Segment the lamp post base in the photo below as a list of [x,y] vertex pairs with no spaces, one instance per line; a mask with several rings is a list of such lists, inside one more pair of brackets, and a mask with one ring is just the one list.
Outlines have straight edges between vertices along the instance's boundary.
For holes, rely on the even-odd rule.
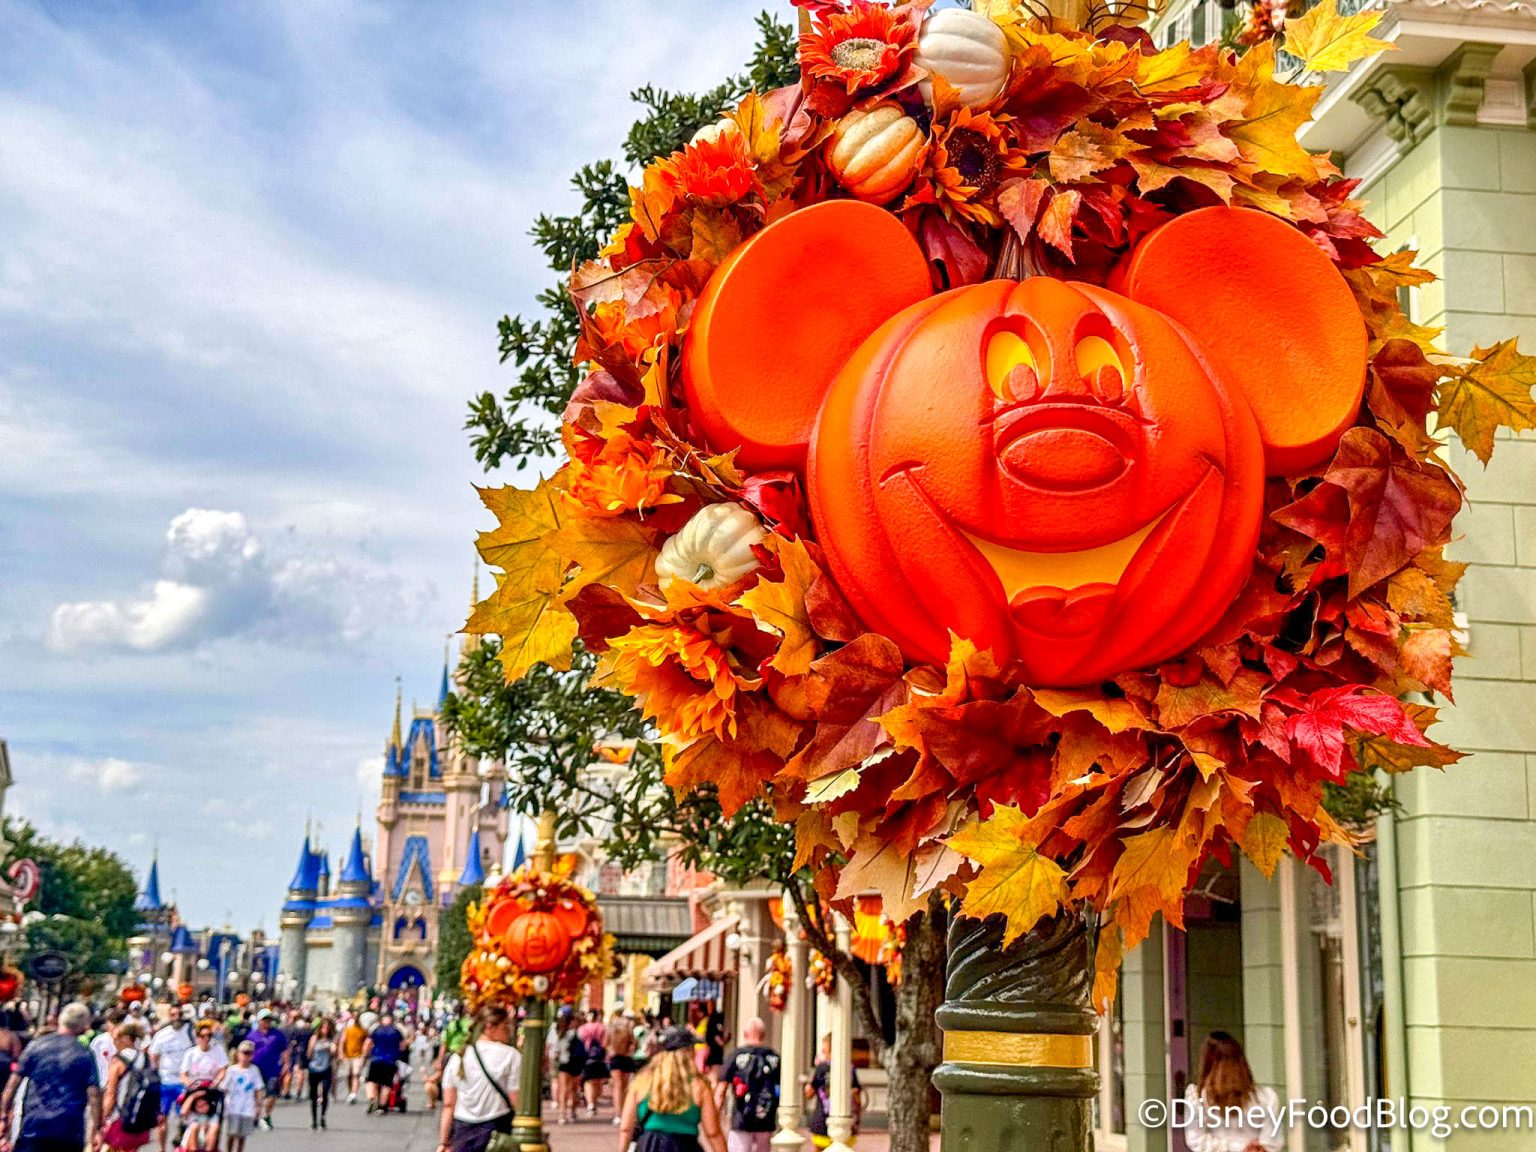
[[519,1088],[518,1114],[514,1119],[513,1134],[521,1152],[548,1152],[542,1121],[543,1069],[547,1020],[547,1000],[530,998],[522,1027],[522,1067]]
[[1093,940],[1085,917],[1071,912],[1046,921],[1005,949],[1002,945],[1004,922],[1000,916],[981,921],[957,917],[949,932],[946,1000],[935,1017],[945,1032],[944,1061],[934,1073],[933,1082],[942,1094],[941,1152],[1092,1152],[1092,1102],[1100,1087],[1092,1053],[1097,1020],[1091,1006]]

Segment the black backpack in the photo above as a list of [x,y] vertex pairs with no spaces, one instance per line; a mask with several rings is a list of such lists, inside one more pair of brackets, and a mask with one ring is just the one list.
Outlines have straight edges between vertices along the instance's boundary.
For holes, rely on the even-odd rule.
[[116,1058],[122,1061],[131,1079],[126,1090],[122,1095],[123,1105],[120,1111],[123,1132],[130,1134],[143,1134],[153,1132],[158,1124],[160,1113],[161,1081],[159,1076],[146,1059],[139,1065],[132,1064],[120,1055]]
[[780,1074],[780,1057],[770,1049],[758,1049],[750,1052],[742,1052],[735,1057],[731,1071],[731,1082],[736,1102],[736,1112],[740,1120],[740,1130],[750,1132],[773,1131],[776,1126],[775,1118],[778,1102]]

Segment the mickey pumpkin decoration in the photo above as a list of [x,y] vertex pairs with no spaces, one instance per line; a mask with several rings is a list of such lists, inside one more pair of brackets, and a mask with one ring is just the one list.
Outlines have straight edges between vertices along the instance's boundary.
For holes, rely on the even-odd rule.
[[[1150,234],[1130,256],[1118,281],[1122,291],[1046,278],[982,283],[931,297],[925,255],[893,215],[855,201],[829,201],[800,210],[759,232],[717,271],[696,306],[682,372],[691,413],[712,444],[755,469],[793,468],[805,476],[816,534],[840,587],[867,626],[895,640],[914,662],[943,662],[954,634],[1024,667],[1026,683],[1045,686],[1086,685],[1175,655],[1214,625],[1248,575],[1260,526],[1264,474],[1302,471],[1327,459],[1359,410],[1365,379],[1367,332],[1344,279],[1318,248],[1294,228],[1258,211],[1217,207],[1192,212]],[[768,344],[750,337],[768,300],[777,300],[775,338]]]
[[[1458,650],[1451,598],[1461,568],[1443,555],[1462,496],[1437,423],[1486,463],[1499,427],[1536,427],[1535,362],[1506,340],[1456,361],[1402,311],[1401,293],[1433,279],[1406,251],[1382,256],[1354,183],[1295,139],[1320,90],[1276,77],[1276,47],[1158,46],[1108,11],[1089,29],[1034,18],[1030,6],[809,1],[800,85],[743,100],[726,128],[651,163],[630,193],[630,219],[570,280],[586,374],[563,414],[561,466],[533,490],[484,493],[500,525],[480,538],[481,555],[503,574],[465,629],[496,634],[509,678],[540,662],[569,668],[575,639],[598,657],[597,682],[629,694],[657,727],[670,787],[715,798],[726,816],[757,799],[795,826],[800,859],[849,897],[875,888],[898,925],[943,887],[968,915],[1006,914],[1010,939],[1065,905],[1091,904],[1098,913],[1102,1002],[1121,952],[1144,939],[1157,912],[1178,924],[1188,888],[1209,860],[1242,854],[1268,875],[1286,852],[1323,870],[1323,844],[1355,841],[1324,801],[1353,772],[1452,764],[1458,754],[1428,738]],[[1341,15],[1325,0],[1309,13],[1366,31],[1376,14]],[[1303,42],[1291,54],[1325,71],[1350,53],[1312,60]]]
[[574,1001],[589,982],[602,979],[609,967],[611,952],[594,896],[565,876],[541,872],[530,865],[504,878],[469,910],[467,920],[474,942],[462,968],[461,987],[472,1006],[493,1002],[512,1005],[535,993],[562,1002]]

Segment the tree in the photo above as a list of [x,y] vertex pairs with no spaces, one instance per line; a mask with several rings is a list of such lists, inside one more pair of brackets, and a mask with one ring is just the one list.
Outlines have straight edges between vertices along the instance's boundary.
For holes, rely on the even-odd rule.
[[40,867],[41,890],[32,907],[48,919],[28,927],[29,948],[34,951],[56,949],[69,955],[78,973],[101,974],[110,971],[111,962],[123,958],[127,939],[139,925],[136,909],[137,881],[127,864],[111,850],[75,841],[65,845],[46,837],[25,820],[7,819],[3,828],[15,858],[30,858]]
[[756,19],[760,37],[747,70],[698,95],[676,93],[645,86],[631,96],[645,111],[629,130],[621,161],[603,160],[582,167],[570,181],[582,200],[575,215],[539,215],[531,234],[558,279],[537,297],[540,315],[504,317],[499,323],[501,359],[518,369],[517,380],[500,400],[487,391],[471,400],[466,425],[477,460],[489,471],[508,461],[523,467],[533,458],[550,456],[559,448],[558,418],[580,378],[571,358],[577,337],[577,315],[564,283],[576,263],[594,258],[609,235],[626,219],[629,205],[627,173],[681,147],[698,128],[713,121],[751,90],[766,91],[798,80],[795,40],[792,29],[764,12]]
[[467,925],[468,907],[482,898],[484,889],[480,884],[459,889],[449,908],[445,910],[439,922],[439,932],[435,971],[435,985],[440,990],[458,987],[463,963],[471,948],[473,941]]

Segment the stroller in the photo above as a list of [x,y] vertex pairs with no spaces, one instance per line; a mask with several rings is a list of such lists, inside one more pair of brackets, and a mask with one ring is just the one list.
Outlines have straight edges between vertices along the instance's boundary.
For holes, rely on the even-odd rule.
[[179,1105],[181,1129],[176,1146],[181,1149],[216,1151],[217,1146],[212,1139],[212,1128],[221,1118],[224,1093],[208,1080],[198,1080],[188,1084]]

